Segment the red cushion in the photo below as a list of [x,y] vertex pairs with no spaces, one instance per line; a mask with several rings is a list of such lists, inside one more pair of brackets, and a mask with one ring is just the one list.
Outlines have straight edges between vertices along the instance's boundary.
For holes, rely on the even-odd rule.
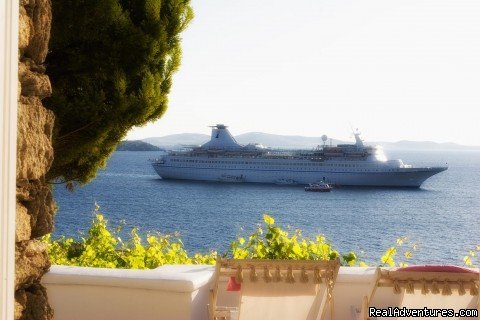
[[241,284],[240,284],[236,282],[236,278],[233,276],[231,276],[227,285],[227,291],[240,291],[241,289]]
[[477,273],[478,275],[478,271],[466,268],[450,265],[414,265],[396,269],[396,271],[407,272],[441,272],[462,273]]

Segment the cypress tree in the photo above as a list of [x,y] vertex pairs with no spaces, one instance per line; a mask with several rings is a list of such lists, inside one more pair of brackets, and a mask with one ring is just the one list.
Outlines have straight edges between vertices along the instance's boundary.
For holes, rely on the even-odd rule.
[[53,13],[50,48],[46,63],[53,90],[52,96],[45,100],[45,105],[55,113],[54,145],[55,159],[49,174],[50,179],[62,178],[66,181],[85,183],[94,178],[98,167],[104,167],[108,158],[130,129],[161,117],[167,109],[169,92],[172,84],[172,76],[179,66],[181,58],[180,35],[194,16],[188,0],[52,0]]

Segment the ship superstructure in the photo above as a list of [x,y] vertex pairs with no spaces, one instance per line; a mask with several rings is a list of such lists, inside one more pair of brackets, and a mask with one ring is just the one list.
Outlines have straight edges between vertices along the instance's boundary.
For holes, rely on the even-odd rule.
[[224,124],[212,126],[211,140],[198,147],[192,147],[184,151],[173,151],[152,163],[154,170],[164,179],[176,179],[233,182],[242,182],[284,184],[299,184],[306,185],[320,180],[334,185],[357,186],[412,187],[418,187],[428,178],[448,168],[446,167],[414,167],[410,165],[404,164],[402,160],[388,160],[381,147],[365,145],[358,132],[354,132],[355,144],[339,144],[335,146],[326,145],[327,136],[323,136],[323,145],[311,150],[274,150],[259,144],[252,144],[242,145],[237,142]]

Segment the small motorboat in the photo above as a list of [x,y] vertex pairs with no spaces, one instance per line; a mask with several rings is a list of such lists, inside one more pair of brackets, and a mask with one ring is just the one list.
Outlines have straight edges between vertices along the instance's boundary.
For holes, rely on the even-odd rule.
[[314,183],[310,183],[309,185],[305,187],[305,191],[316,192],[330,192],[332,188],[329,184],[322,181],[320,182]]

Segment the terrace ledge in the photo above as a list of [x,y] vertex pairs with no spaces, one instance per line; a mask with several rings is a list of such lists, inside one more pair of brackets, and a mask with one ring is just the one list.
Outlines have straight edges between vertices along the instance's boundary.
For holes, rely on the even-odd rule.
[[[210,282],[214,271],[216,267],[209,265],[166,265],[153,269],[115,269],[84,267],[52,265],[49,272],[45,275],[42,281],[45,285],[53,284],[72,285],[85,285],[115,287],[158,290],[174,292],[191,292],[196,290]],[[338,283],[363,283],[373,281],[376,268],[372,267],[341,267],[337,280]]]
[[208,265],[165,265],[155,269],[115,269],[84,267],[52,265],[49,272],[43,277],[42,282],[45,285],[71,285],[94,286],[144,289],[174,292],[192,292],[204,286],[211,281],[214,270],[214,266]]

